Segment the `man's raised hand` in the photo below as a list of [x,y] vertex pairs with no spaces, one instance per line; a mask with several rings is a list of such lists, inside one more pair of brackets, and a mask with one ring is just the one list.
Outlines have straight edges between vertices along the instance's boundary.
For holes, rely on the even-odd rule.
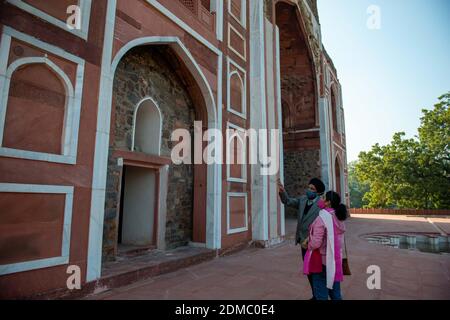
[[280,179],[278,179],[278,183],[279,191],[283,193],[285,192],[285,188],[283,184],[282,184]]

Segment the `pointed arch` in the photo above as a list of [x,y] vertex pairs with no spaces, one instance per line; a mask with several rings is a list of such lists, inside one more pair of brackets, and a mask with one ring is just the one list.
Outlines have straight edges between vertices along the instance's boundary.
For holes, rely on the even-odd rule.
[[215,100],[210,86],[205,76],[192,55],[178,37],[143,37],[130,41],[119,50],[115,56],[111,65],[110,80],[112,81],[116,70],[119,63],[125,54],[134,47],[156,44],[161,45],[167,45],[174,50],[174,51],[185,65],[192,75],[201,90],[207,110],[208,129],[212,129],[217,128],[217,116]]
[[[163,122],[161,111],[158,105],[154,99],[149,97],[143,99],[138,103],[133,116],[133,123],[132,142],[131,151],[135,151],[147,153],[160,156],[162,135],[162,120]],[[157,141],[155,142],[151,139],[144,139],[148,136],[157,136]]]
[[[45,56],[46,57],[30,57],[18,59],[11,64],[6,71],[6,77],[3,89],[3,100],[1,101],[0,112],[0,145],[4,139],[4,133],[6,125],[7,108],[8,104],[10,87],[15,72],[20,69],[30,65],[37,65],[42,64],[60,80],[65,92],[64,112],[62,128],[61,143],[61,149],[60,154],[64,156],[76,156],[73,154],[72,136],[76,133],[73,132],[74,126],[74,117],[77,113],[73,110],[74,98],[74,88],[71,81],[65,72],[53,62]],[[26,157],[29,153],[38,154],[50,154],[52,153],[29,150],[31,151],[24,150],[23,152]],[[12,151],[15,149],[7,149]]]
[[[244,115],[246,114],[245,105],[245,98],[246,100],[245,91],[245,86],[244,81],[239,73],[236,69],[229,74],[229,78],[228,80],[230,85],[229,86],[228,99],[230,99],[229,105],[231,110],[239,113]],[[239,91],[233,90],[234,87],[233,84],[234,77],[238,81]],[[234,105],[235,100],[236,96],[234,95],[238,95],[240,105],[238,106]]]
[[[109,74],[108,93],[108,102],[107,106],[109,114],[111,113],[112,91],[112,84],[117,67],[122,58],[133,48],[140,46],[153,45],[167,45],[176,53],[178,57],[184,64],[194,79],[200,90],[205,105],[206,111],[207,129],[221,129],[218,119],[218,112],[211,87],[201,69],[190,52],[178,37],[165,37],[151,36],[149,37],[144,37],[132,40],[126,44],[117,52],[112,61]],[[220,248],[221,244],[220,231],[220,211],[219,207],[213,206],[207,206],[206,221],[206,246],[209,248]],[[220,187],[221,180],[220,175],[221,169],[220,164],[215,164],[207,166],[207,199],[217,199],[218,191]],[[219,141],[214,140],[216,144],[216,152],[222,153]]]
[[[318,104],[319,100],[317,68],[313,52],[311,48],[311,36],[308,32],[301,9],[297,2],[286,0],[280,0],[275,3],[275,15],[276,23],[280,31],[280,38],[281,88],[282,94],[286,91],[290,93],[292,101],[300,101],[297,97],[307,97],[302,102],[304,111],[302,116],[292,113],[291,125],[297,129],[302,130],[312,129],[319,126],[319,113]],[[298,78],[301,74],[302,79]],[[296,61],[294,64],[290,61]]]
[[341,195],[341,199],[344,199],[344,196],[343,191],[345,191],[343,186],[344,170],[344,165],[342,161],[341,157],[339,153],[337,153],[334,159],[334,164],[333,168],[334,174],[334,178],[335,184],[334,182],[335,191],[339,193]]
[[330,87],[330,96],[331,116],[331,122],[333,127],[333,131],[337,133],[340,133],[339,117],[338,97],[338,93],[336,85],[333,81]]
[[287,131],[291,129],[291,109],[289,104],[286,100],[286,99],[281,98],[282,114],[282,127],[284,131]]
[[[217,120],[222,110],[216,110],[216,105],[211,88],[204,74],[192,55],[178,37],[162,37],[153,36],[134,39],[123,46],[115,55],[112,51],[112,38],[110,38],[109,49],[103,53],[101,88],[101,93],[99,101],[96,141],[96,150],[94,166],[93,188],[89,235],[87,278],[90,282],[100,277],[101,273],[102,242],[104,214],[104,206],[106,186],[108,157],[108,142],[110,138],[110,126],[112,106],[113,86],[114,77],[118,64],[127,52],[136,46],[155,45],[166,45],[174,51],[192,76],[199,88],[205,106],[208,129],[221,130],[221,123]],[[214,203],[206,207],[206,247],[213,249],[221,248],[221,218],[220,213],[221,168],[220,164],[216,164],[207,166],[206,183],[206,198]],[[115,1],[111,0],[114,5],[108,6],[108,11],[112,16],[115,9]],[[221,54],[217,53],[219,57],[218,62],[218,67],[221,71]],[[113,32],[114,25],[111,23],[106,25]],[[222,149],[217,146],[216,151],[221,155]],[[213,139],[217,145],[221,142]],[[220,77],[217,82],[221,83]],[[214,133],[209,136],[215,137]]]

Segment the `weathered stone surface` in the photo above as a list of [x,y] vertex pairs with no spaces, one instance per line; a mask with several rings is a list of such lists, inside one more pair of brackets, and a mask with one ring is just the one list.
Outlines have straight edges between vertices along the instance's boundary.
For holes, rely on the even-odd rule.
[[[285,183],[286,189],[293,198],[303,195],[311,177],[321,177],[320,152],[320,136],[318,131],[310,130],[317,127],[317,95],[315,67],[308,46],[310,36],[306,27],[306,33],[300,28],[302,22],[297,15],[296,7],[280,1],[276,8],[276,21],[280,31],[280,60],[281,94],[283,118],[284,144],[284,155]],[[286,216],[296,216],[298,212],[294,209],[286,208]]]
[[[320,156],[320,150],[308,150],[300,151],[290,150],[285,152],[284,156],[285,184],[286,189],[291,197],[297,197],[305,194],[305,190],[308,186],[308,183],[311,178],[321,176]],[[297,210],[286,207],[286,215],[296,217],[297,215]]]
[[277,7],[276,19],[280,30],[280,56],[282,103],[284,119],[283,120],[284,130],[296,130],[309,129],[316,126],[316,105],[317,101],[316,96],[315,79],[313,63],[309,55],[305,36],[300,29],[298,18],[297,19],[295,8],[285,3],[280,3]]
[[308,5],[311,10],[313,13],[318,22],[319,22],[319,16],[317,4],[317,0],[307,0]]

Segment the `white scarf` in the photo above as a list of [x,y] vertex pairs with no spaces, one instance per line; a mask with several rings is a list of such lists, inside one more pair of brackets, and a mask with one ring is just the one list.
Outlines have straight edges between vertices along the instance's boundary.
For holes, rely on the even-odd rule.
[[327,231],[327,243],[326,262],[327,289],[333,289],[334,282],[336,269],[335,262],[334,227],[333,219],[331,214],[325,210],[321,210],[319,214],[324,223],[325,227]]

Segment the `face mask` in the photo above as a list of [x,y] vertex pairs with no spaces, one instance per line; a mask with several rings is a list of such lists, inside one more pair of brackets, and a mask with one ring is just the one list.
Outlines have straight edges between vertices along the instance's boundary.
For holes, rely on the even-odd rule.
[[310,190],[307,190],[306,193],[307,197],[309,200],[313,200],[317,197],[317,193]]
[[326,205],[324,200],[322,199],[320,199],[317,203],[318,207],[323,210],[324,209],[326,208]]

